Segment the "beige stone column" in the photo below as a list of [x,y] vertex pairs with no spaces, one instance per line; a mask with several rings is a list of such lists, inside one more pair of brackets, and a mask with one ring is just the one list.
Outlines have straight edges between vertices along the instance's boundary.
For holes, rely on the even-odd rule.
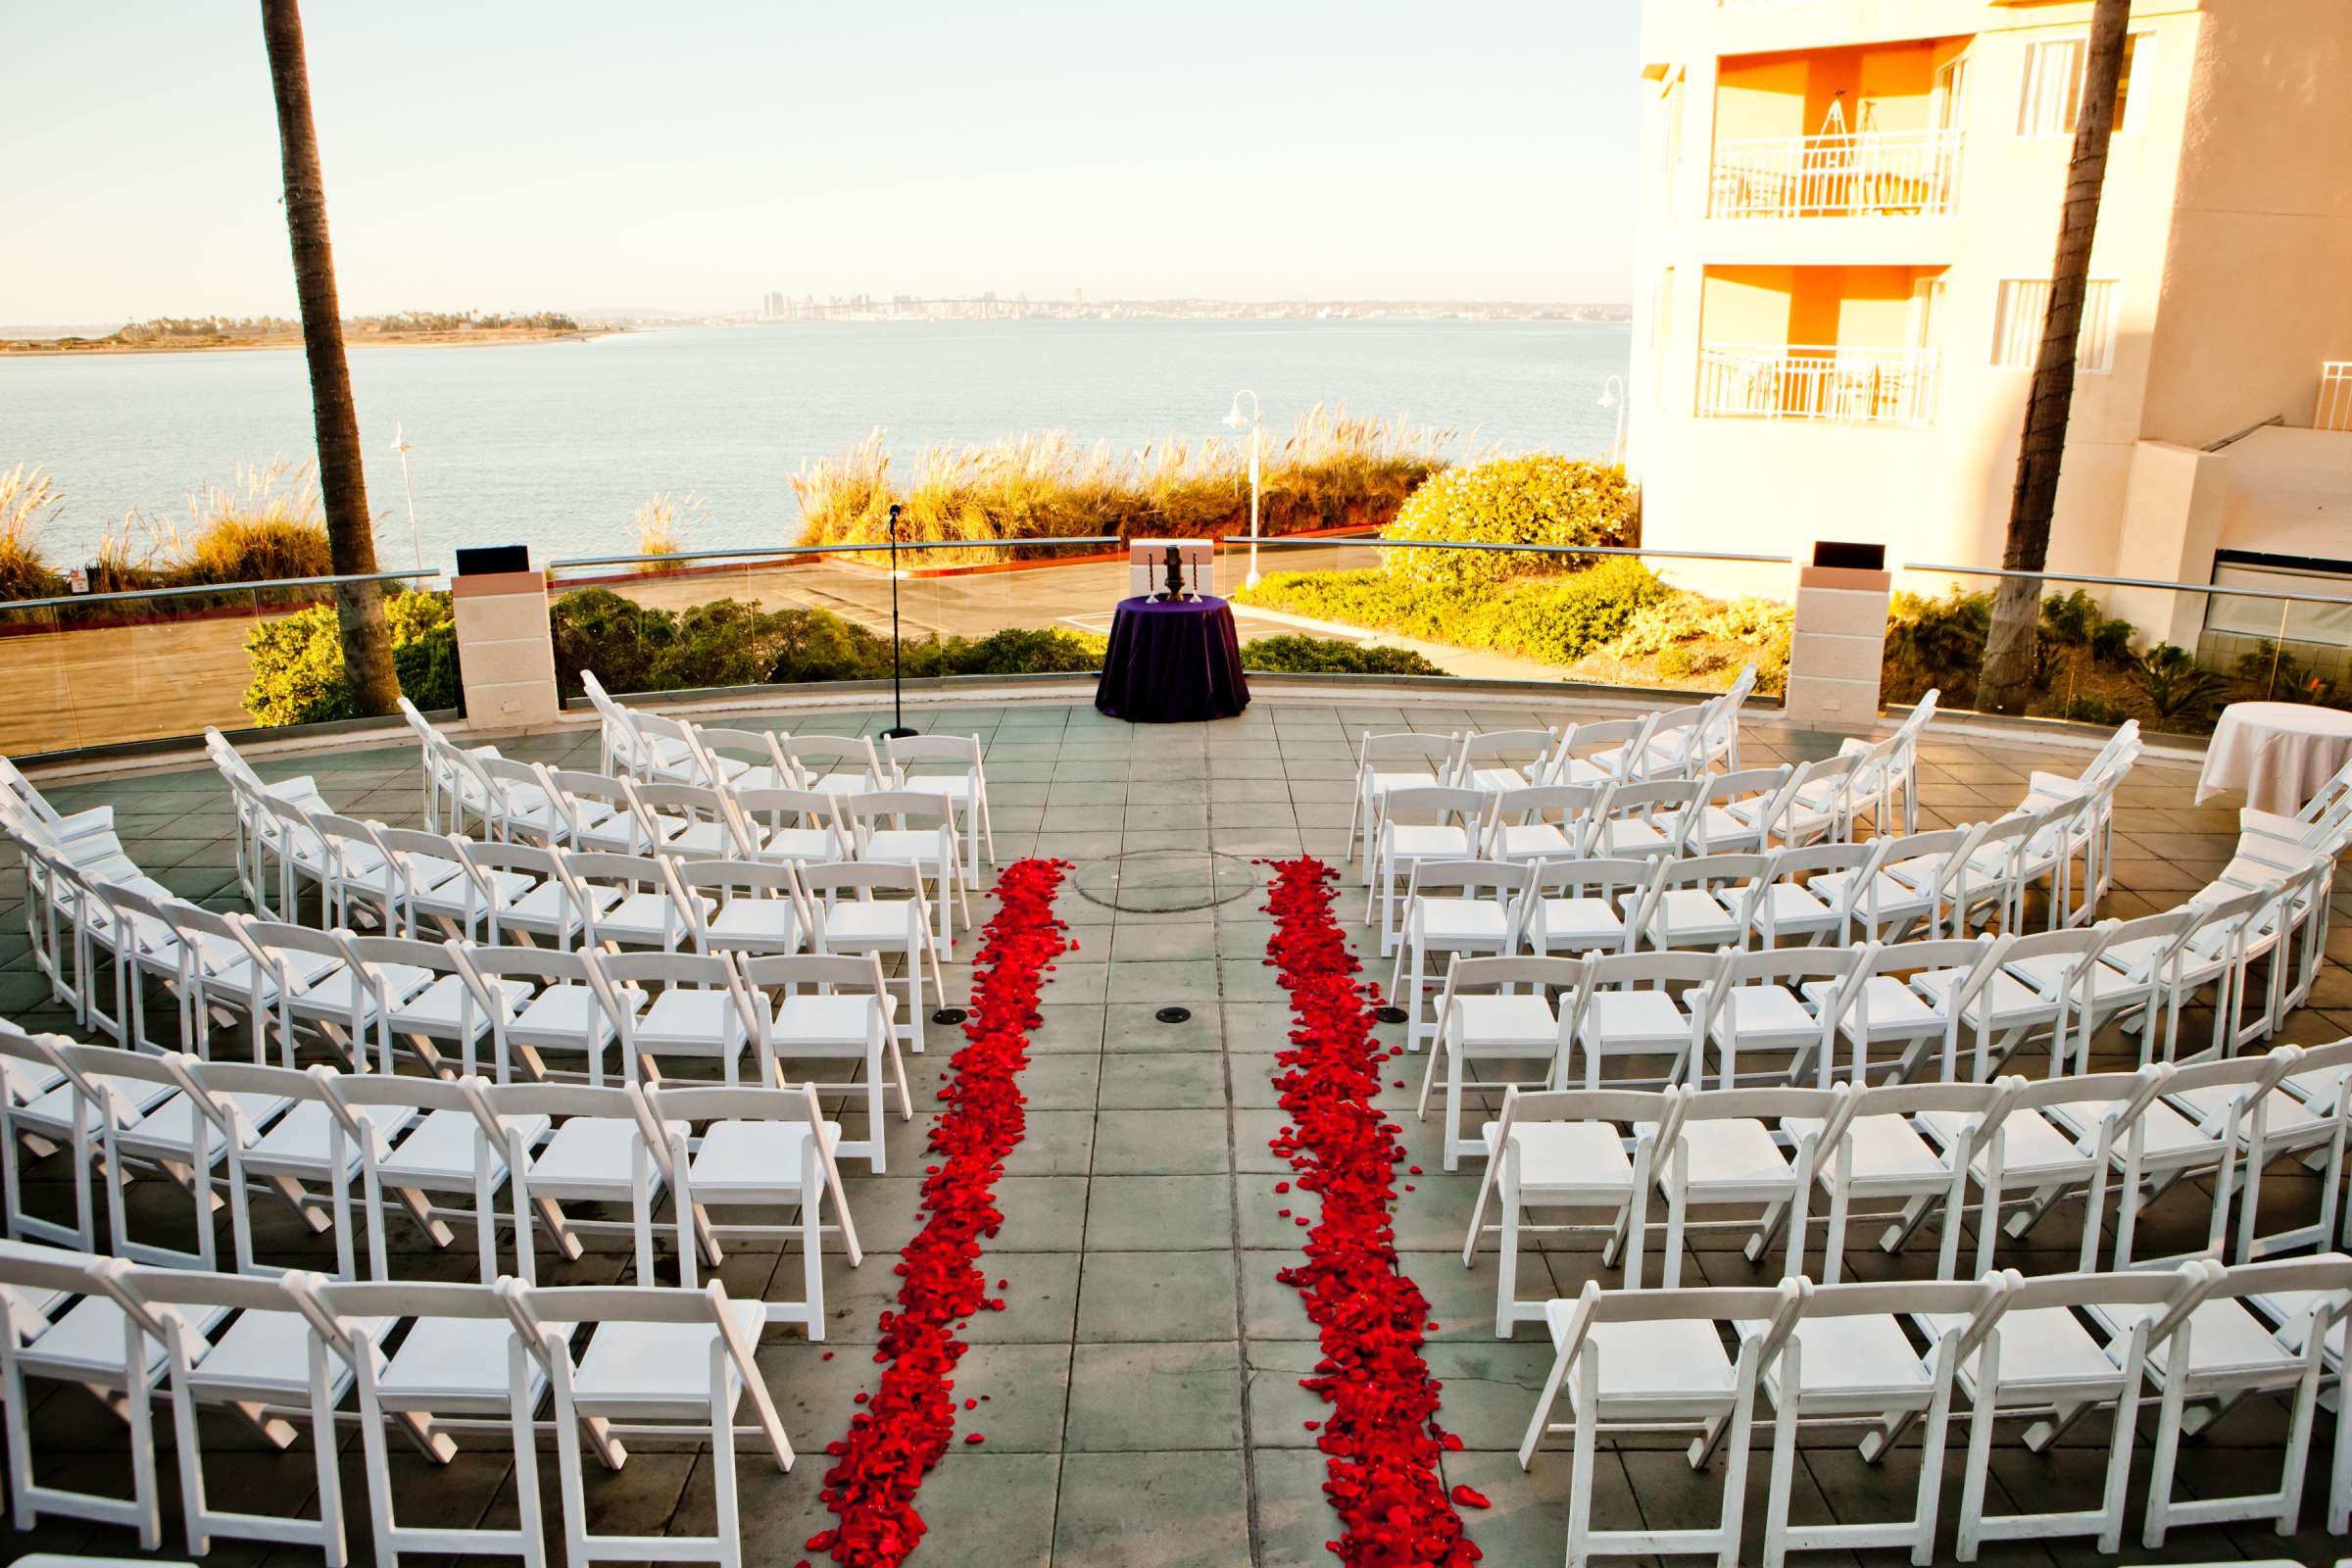
[[1799,569],[1786,709],[1789,722],[1801,728],[1861,733],[1877,722],[1891,575],[1884,570],[1807,565]]
[[453,599],[466,715],[470,725],[486,728],[523,727],[554,722],[560,710],[544,572],[529,570],[458,576],[453,583]]

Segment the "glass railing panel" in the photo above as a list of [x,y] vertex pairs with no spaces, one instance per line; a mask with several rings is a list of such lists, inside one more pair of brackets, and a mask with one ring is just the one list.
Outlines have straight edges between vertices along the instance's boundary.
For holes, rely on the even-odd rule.
[[1245,643],[1258,636],[1287,638],[1300,665],[1380,674],[1441,674],[1466,678],[1582,682],[1698,693],[1724,690],[1749,662],[1758,666],[1760,691],[1771,696],[1785,688],[1794,578],[1788,558],[1699,555],[1621,549],[1577,550],[1481,545],[1439,545],[1348,538],[1257,541],[1258,583],[1248,585],[1248,554],[1238,555],[1234,600]]
[[13,756],[74,748],[82,744],[79,717],[72,701],[67,674],[69,639],[61,625],[55,606],[16,607],[0,605],[0,751]]

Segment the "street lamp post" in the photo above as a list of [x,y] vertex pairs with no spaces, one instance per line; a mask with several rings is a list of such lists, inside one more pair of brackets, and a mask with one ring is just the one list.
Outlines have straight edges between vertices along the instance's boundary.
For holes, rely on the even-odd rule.
[[414,491],[408,456],[413,444],[407,442],[401,425],[396,423],[395,439],[391,447],[399,456],[402,464],[408,514],[411,525],[415,564],[421,569],[421,548],[414,502]]
[[1623,379],[1613,374],[1607,378],[1597,403],[1600,408],[1616,410],[1616,422],[1610,461],[1613,466],[1622,464],[1626,423],[1626,412]]
[[904,723],[899,595],[899,524],[901,505],[895,502],[889,507],[889,530],[892,622],[894,725],[883,732],[885,739],[895,740],[912,738],[917,733]]
[[1240,400],[1247,395],[1252,407],[1248,421],[1250,432],[1250,562],[1245,586],[1254,588],[1259,582],[1257,539],[1260,531],[1260,452],[1262,428],[1258,396],[1252,390],[1245,389],[1236,393],[1224,422],[1228,427],[1238,431],[1245,424]]

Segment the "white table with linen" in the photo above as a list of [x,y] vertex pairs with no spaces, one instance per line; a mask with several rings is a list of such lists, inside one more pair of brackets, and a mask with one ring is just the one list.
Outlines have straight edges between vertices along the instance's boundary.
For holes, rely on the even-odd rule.
[[2198,804],[2227,789],[2243,788],[2253,808],[2292,816],[2352,756],[2352,711],[2309,705],[2273,702],[2247,702],[2226,706],[2208,747],[2195,797]]

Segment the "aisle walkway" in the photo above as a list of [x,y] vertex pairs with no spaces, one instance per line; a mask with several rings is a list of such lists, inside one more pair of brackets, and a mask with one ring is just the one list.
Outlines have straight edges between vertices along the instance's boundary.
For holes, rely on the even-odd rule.
[[[932,1533],[911,1562],[936,1568],[1278,1568],[1327,1563],[1336,1527],[1307,1423],[1323,1412],[1297,1385],[1317,1353],[1296,1296],[1274,1279],[1303,1235],[1281,1216],[1272,1069],[1290,1021],[1265,952],[1261,855],[1342,857],[1358,730],[1524,724],[1529,714],[1433,702],[1408,709],[1260,703],[1244,718],[1210,726],[1138,730],[1065,705],[920,711],[924,729],[983,735],[1002,861],[1036,853],[1077,862],[1057,906],[1084,945],[1053,974],[1027,1073],[1030,1126],[999,1191],[1006,1222],[986,1265],[1009,1305],[974,1321],[956,1392],[988,1401],[960,1419],[986,1443],[956,1446],[920,1494]],[[1445,1385],[1444,1421],[1467,1446],[1446,1467],[1495,1504],[1465,1519],[1491,1564],[1556,1562],[1564,1541],[1569,1454],[1547,1450],[1525,1477],[1512,1457],[1549,1355],[1532,1336],[1506,1345],[1492,1338],[1493,1263],[1465,1272],[1456,1253],[1478,1176],[1440,1176],[1434,1124],[1411,1120],[1409,1094],[1390,1088],[1418,1176],[1397,1216],[1404,1265],[1435,1306],[1429,1363]],[[759,1351],[803,1462],[792,1475],[742,1465],[747,1561],[791,1568],[806,1538],[832,1522],[816,1499],[828,1443],[872,1380],[876,1318],[895,1293],[891,1251],[913,1232],[923,1138],[919,1120],[893,1128],[889,1177],[849,1180],[867,1264],[829,1268],[827,1344],[772,1331]],[[234,908],[226,793],[209,768],[54,791],[60,808],[109,802],[134,857],[183,897]],[[2190,805],[2191,773],[2145,763],[2122,794],[2115,914],[2169,906],[2222,864],[2234,814]],[[1923,824],[1986,817],[2015,803],[2029,766],[2070,766],[2053,754],[1941,739],[1926,746]],[[595,1488],[604,1529],[704,1528],[711,1485],[706,1457],[648,1448]],[[1694,1478],[1666,1440],[1605,1454],[1594,1523],[1659,1525],[1714,1504],[1712,1477]],[[1908,1503],[1910,1448],[1876,1472],[1834,1439],[1806,1440],[1796,1519],[1884,1517]],[[270,777],[311,771],[339,808],[406,824],[418,809],[414,747],[398,744],[270,766]],[[31,1027],[65,1028],[24,950],[20,873],[9,871],[0,925],[0,1012]],[[2183,1460],[2185,1485],[2271,1461],[2283,1423],[2276,1405],[2253,1400]],[[498,1508],[505,1464],[486,1450],[434,1475],[410,1455],[394,1462],[454,1520]],[[2070,1446],[2048,1464],[2014,1451],[1995,1466],[2005,1508],[2095,1488],[2098,1453]],[[2240,1526],[2179,1531],[2178,1557],[2339,1556],[2339,1542]],[[2352,976],[2334,961],[2286,1038],[2313,1043],[2352,1034]],[[222,1484],[261,1494],[307,1487],[308,1456],[258,1455]],[[1815,755],[1833,743],[1766,722],[1748,728],[1743,762]],[[1728,1237],[1701,1240],[1689,1277],[1724,1284],[1761,1280]],[[16,1549],[122,1549],[118,1533],[62,1525],[8,1539]],[[2062,1211],[2014,1259],[2030,1272],[2058,1269],[2080,1235]],[[593,731],[511,745],[532,760],[594,765]],[[757,1295],[785,1258],[737,1252],[722,1273],[730,1291]],[[1555,1289],[1572,1294],[1598,1266],[1593,1251],[1563,1248],[1545,1258]],[[2076,1562],[2088,1553],[2025,1544],[1985,1552],[1985,1563]],[[613,1277],[619,1258],[610,1248],[549,1277],[562,1283]],[[103,1446],[122,1432],[76,1390],[86,1419],[61,1428]],[[922,1112],[943,1069],[938,1054],[909,1065]],[[832,734],[887,716],[831,713],[792,725]],[[1860,1238],[1853,1271],[1877,1278],[1890,1266]],[[2164,1250],[2168,1206],[2157,1203],[2147,1250]],[[461,1275],[472,1259],[461,1246],[438,1265]],[[216,1561],[258,1559],[261,1548],[226,1546]],[[2351,920],[2337,926],[2336,958],[2352,954]],[[1933,1267],[1933,1250],[1916,1249],[1900,1266]],[[317,1560],[285,1548],[271,1562]]]

